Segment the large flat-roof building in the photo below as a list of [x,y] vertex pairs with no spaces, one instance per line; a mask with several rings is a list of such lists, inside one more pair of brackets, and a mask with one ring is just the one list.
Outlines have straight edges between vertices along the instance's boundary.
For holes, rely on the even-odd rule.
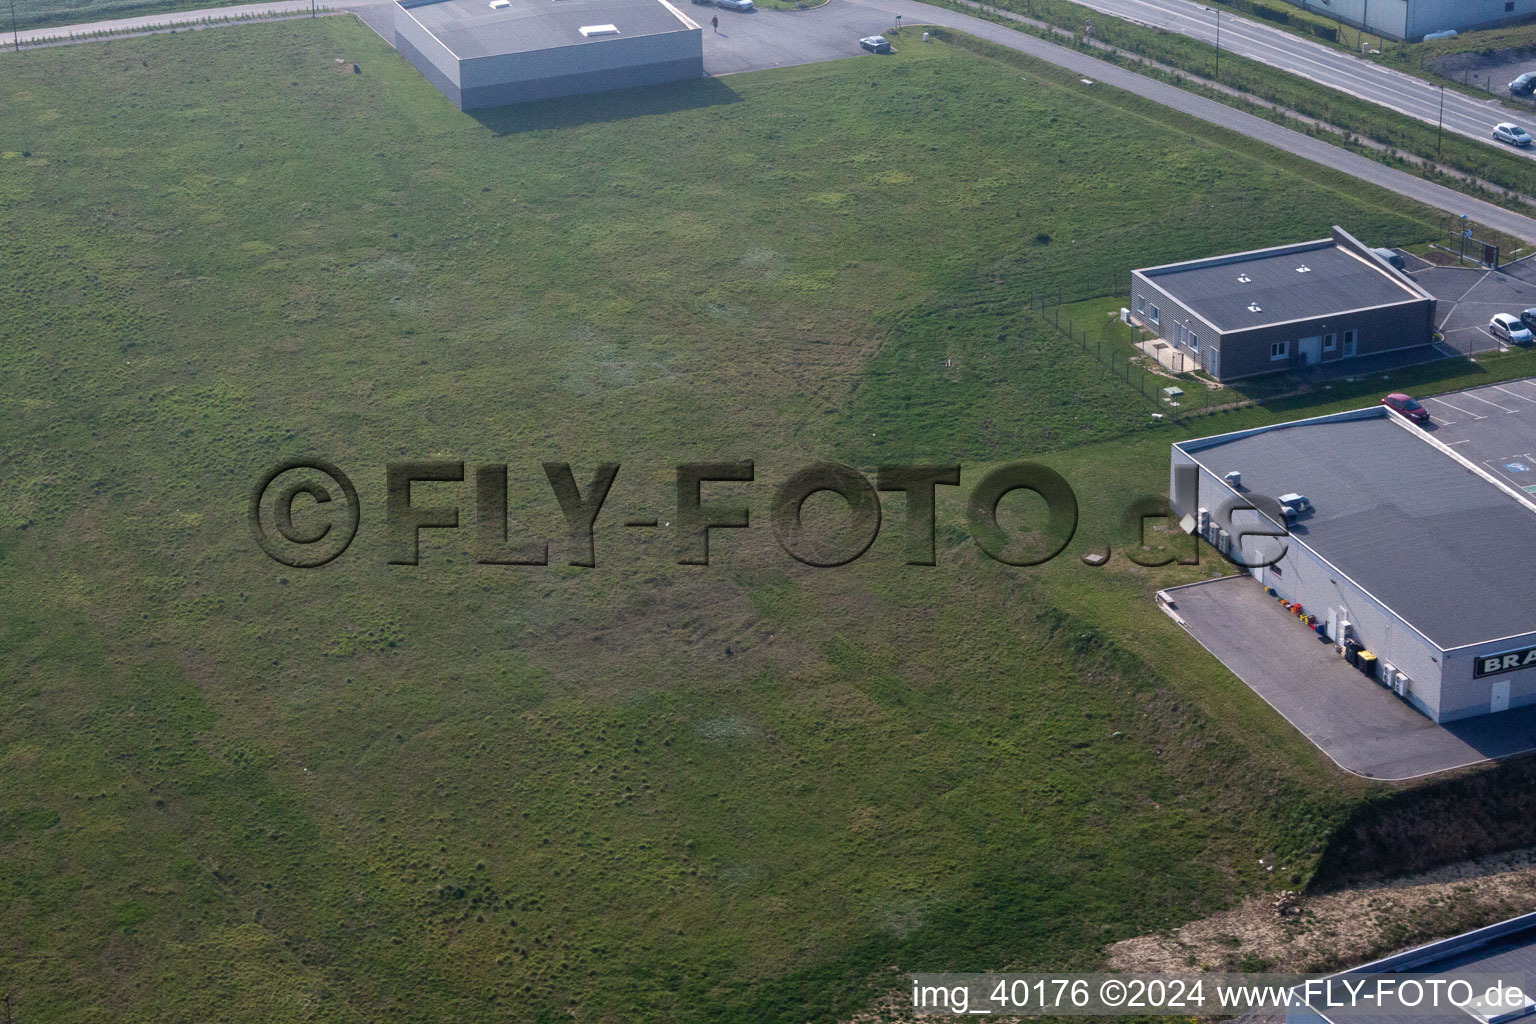
[[[1379,407],[1178,443],[1172,446],[1171,501],[1176,511],[1222,552],[1238,552],[1250,575],[1319,619],[1323,634],[1341,645],[1350,639],[1376,655],[1376,677],[1437,723],[1536,703],[1536,503],[1402,418]],[[1277,505],[1241,511],[1258,496],[1285,500],[1300,513],[1293,520]],[[1241,537],[1246,530],[1283,531],[1286,537]]]
[[1418,284],[1338,226],[1329,238],[1136,270],[1131,273],[1131,319],[1181,349],[1191,363],[1221,381],[1336,362],[1357,357],[1428,346],[1433,342],[1435,299]]
[[1292,4],[1389,38],[1416,41],[1431,33],[1488,28],[1521,20],[1536,14],[1536,0],[1325,0],[1287,0]]
[[395,40],[397,49],[462,111],[699,77],[703,72],[701,28],[669,0],[397,0],[395,7]]

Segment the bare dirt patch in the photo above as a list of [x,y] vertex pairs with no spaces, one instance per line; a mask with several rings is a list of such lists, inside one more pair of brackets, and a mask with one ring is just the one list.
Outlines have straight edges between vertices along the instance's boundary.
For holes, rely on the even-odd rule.
[[1279,917],[1274,908],[1274,894],[1251,898],[1238,907],[1188,924],[1171,933],[1141,936],[1113,944],[1107,951],[1110,969],[1135,972],[1265,970],[1307,972],[1326,971],[1365,962],[1412,945],[1451,935],[1536,909],[1536,850],[1526,849],[1458,863],[1391,882],[1301,898],[1298,913]]

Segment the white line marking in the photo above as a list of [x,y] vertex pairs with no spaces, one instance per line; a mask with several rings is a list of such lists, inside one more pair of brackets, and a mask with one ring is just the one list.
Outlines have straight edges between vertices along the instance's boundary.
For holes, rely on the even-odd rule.
[[1507,413],[1513,413],[1514,409],[1509,409],[1482,398],[1472,392],[1461,392],[1461,397],[1468,398],[1482,402]]
[[1492,387],[1512,397],[1524,400],[1536,404],[1536,399],[1516,393],[1500,385],[1493,385]]
[[1488,466],[1493,472],[1514,486],[1523,490],[1525,485],[1500,466],[1496,466],[1492,460],[1484,460],[1484,464]]
[[1478,276],[1468,288],[1459,296],[1455,299],[1450,300],[1453,306],[1461,304],[1463,300],[1486,279],[1482,276]]
[[1458,412],[1478,420],[1486,418],[1488,416],[1479,415],[1460,408],[1440,398],[1429,398],[1424,401],[1432,401],[1453,409]]

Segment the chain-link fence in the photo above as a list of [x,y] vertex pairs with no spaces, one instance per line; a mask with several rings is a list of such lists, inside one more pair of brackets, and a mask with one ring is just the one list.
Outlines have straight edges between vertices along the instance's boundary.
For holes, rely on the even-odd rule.
[[1141,330],[1119,318],[1085,312],[1081,303],[1065,303],[1060,291],[1033,295],[1030,306],[1040,318],[1053,326],[1085,354],[1090,356],[1127,384],[1153,412],[1170,421],[1247,403],[1246,399],[1214,384],[1191,363],[1187,372],[1166,369],[1156,358],[1138,349],[1135,343],[1141,339]]

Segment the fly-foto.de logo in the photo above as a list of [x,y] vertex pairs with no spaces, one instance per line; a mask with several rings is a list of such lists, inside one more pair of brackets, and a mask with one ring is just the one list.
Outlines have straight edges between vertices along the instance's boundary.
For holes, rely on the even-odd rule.
[[[388,462],[375,502],[381,507],[388,565],[420,565],[423,532],[467,530],[473,562],[486,566],[549,566],[552,541],[560,541],[567,565],[597,567],[596,528],[611,521],[627,529],[668,531],[679,565],[709,565],[713,532],[751,527],[750,489],[759,478],[752,460],[683,463],[675,466],[675,512],[667,518],[604,515],[621,464],[598,463],[583,484],[569,463],[542,462],[551,497],[566,526],[554,536],[519,536],[509,527],[508,465],[441,460]],[[867,553],[883,526],[882,495],[897,496],[903,515],[902,557],[911,566],[935,566],[939,488],[964,488],[968,533],[989,557],[1012,566],[1036,566],[1059,556],[1077,532],[1080,510],[1074,489],[1058,472],[1035,462],[1017,461],[963,474],[959,465],[904,464],[880,466],[870,475],[843,464],[818,461],[775,483],[767,517],[777,543],[788,556],[805,565],[824,568],[846,565]],[[350,547],[364,519],[362,496],[348,474],[330,461],[298,458],[273,467],[260,476],[249,497],[248,520],[257,546],[275,561],[294,568],[316,568],[334,561]],[[1162,496],[1145,496],[1130,502],[1119,518],[1125,556],[1138,565],[1198,564],[1198,550]],[[1033,493],[1045,504],[1043,522],[1009,532],[999,524],[999,505],[1010,493]],[[825,491],[840,498],[834,529],[811,528],[804,514],[808,499]],[[1148,546],[1152,523],[1162,520],[1181,552],[1159,552]],[[1112,552],[1103,547],[1082,557],[1091,567],[1106,564]]]

